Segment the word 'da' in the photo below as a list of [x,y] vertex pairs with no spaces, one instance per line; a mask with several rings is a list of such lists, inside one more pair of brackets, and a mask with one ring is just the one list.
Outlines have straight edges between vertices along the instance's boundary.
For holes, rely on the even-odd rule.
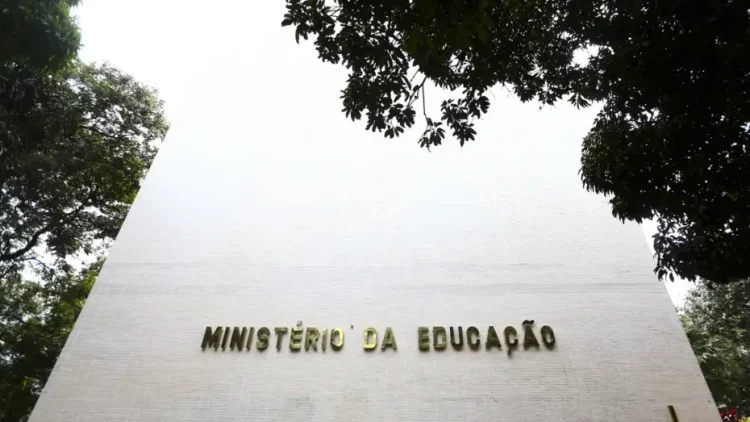
[[[205,330],[201,345],[202,349],[210,348],[226,350],[249,351],[254,347],[260,351],[266,350],[271,344],[271,330],[267,327],[261,327],[256,331],[254,327],[217,327],[213,329],[209,326]],[[274,327],[276,349],[280,351],[283,346],[284,338],[288,334],[288,346],[291,351],[298,352],[304,347],[305,351],[326,351],[328,346],[334,351],[342,350],[344,343],[344,331],[340,328],[331,329],[311,327],[303,328],[298,326],[289,328],[285,327]],[[540,341],[548,349],[554,348],[556,341],[554,331],[546,325],[541,328],[538,339],[533,329],[534,320],[527,320],[522,323],[522,335],[515,327],[509,326],[502,329],[500,336],[494,326],[488,326],[483,346],[488,350],[503,350],[503,342],[509,355],[521,346],[525,349],[540,347]],[[417,327],[417,344],[421,351],[435,350],[440,351],[447,349],[449,340],[453,349],[461,350],[465,344],[472,350],[480,350],[482,342],[482,336],[478,328],[471,326],[466,329],[466,339],[464,343],[464,331],[462,326],[454,327],[432,326],[434,327]],[[374,351],[380,346],[381,350],[398,350],[395,334],[391,327],[387,327],[380,343],[377,329],[367,326],[363,332],[363,350]]]

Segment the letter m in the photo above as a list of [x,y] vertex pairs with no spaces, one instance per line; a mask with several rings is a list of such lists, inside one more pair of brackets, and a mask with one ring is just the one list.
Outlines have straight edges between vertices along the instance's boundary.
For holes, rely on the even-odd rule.
[[208,347],[214,347],[215,350],[218,350],[219,344],[220,346],[223,330],[221,326],[217,327],[213,334],[210,326],[206,327],[203,339],[201,346],[204,351]]

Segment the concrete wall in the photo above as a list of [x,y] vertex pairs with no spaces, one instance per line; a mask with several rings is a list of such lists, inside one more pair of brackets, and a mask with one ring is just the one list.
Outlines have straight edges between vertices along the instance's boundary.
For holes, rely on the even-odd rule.
[[[173,129],[153,167],[32,416],[32,421],[421,420],[578,421],[669,421],[668,404],[676,407],[680,422],[719,420],[714,405],[664,287],[652,274],[653,263],[640,227],[613,219],[605,199],[583,191],[577,174],[580,144],[594,113],[517,104],[498,88],[491,114],[478,125],[480,140],[462,149],[450,144],[430,152],[417,148],[415,131],[394,142],[384,140],[343,119],[337,97],[344,74],[318,63],[310,46],[299,47],[278,27],[279,9],[260,13],[226,17],[225,32],[204,34],[223,51],[243,41],[249,56],[228,55],[222,69],[208,70],[187,89],[196,99],[175,106]],[[345,347],[340,351],[290,353],[287,336],[280,352],[273,345],[264,352],[201,351],[205,326],[294,326],[300,321],[307,326],[345,328]],[[520,350],[508,356],[506,350],[418,351],[418,326],[478,326],[484,343],[488,326],[518,328],[525,319],[534,319],[537,336],[542,325],[554,327],[557,343],[554,350]],[[399,351],[362,351],[362,328],[394,329]],[[254,58],[275,53],[275,64],[258,65]],[[252,36],[260,30],[272,40]]]

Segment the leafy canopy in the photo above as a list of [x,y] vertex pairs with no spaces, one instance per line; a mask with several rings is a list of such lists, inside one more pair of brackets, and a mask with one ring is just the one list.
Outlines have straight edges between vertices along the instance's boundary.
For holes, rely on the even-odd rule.
[[439,120],[425,115],[426,127],[418,142],[428,148],[442,144],[447,128],[462,145],[476,137],[473,121],[489,111],[488,89],[498,85],[506,86],[523,101],[535,100],[550,105],[564,99],[581,108],[600,101],[603,107],[583,143],[581,177],[585,188],[609,196],[613,214],[623,220],[657,219],[660,228],[654,240],[659,278],[675,273],[687,279],[705,278],[720,283],[750,277],[750,156],[748,152],[750,115],[750,15],[745,1],[731,0],[630,2],[565,0],[460,0],[445,2],[430,0],[288,0],[282,26],[294,26],[296,39],[313,37],[321,61],[346,65],[350,72],[342,94],[343,112],[353,120],[366,119],[366,128],[392,138],[414,125],[420,96],[424,103],[426,82],[461,94],[442,103]]
[[79,3],[79,0],[3,0],[0,14],[0,62],[6,65],[23,66],[36,69],[47,70],[58,70],[66,65],[76,56],[80,43],[79,29],[70,14],[71,8]]
[[46,102],[54,89],[51,77],[65,70],[75,59],[80,43],[80,35],[77,25],[70,15],[70,9],[77,4],[79,0],[3,0],[0,12],[0,166],[27,142],[35,141],[21,136],[9,121],[11,117],[33,112],[37,104]]
[[100,268],[103,258],[80,271],[70,264],[70,258],[99,252],[114,238],[168,128],[161,103],[153,90],[140,84],[131,77],[109,66],[86,65],[76,60],[80,39],[77,27],[69,12],[78,0],[6,0],[0,8],[0,421],[21,421],[27,419],[50,373]]
[[68,264],[67,258],[99,253],[115,237],[153,159],[158,142],[164,138],[168,127],[163,114],[163,106],[153,90],[138,83],[131,77],[111,67],[73,63],[57,75],[45,77],[45,96],[37,97],[31,110],[6,110],[3,122],[9,130],[0,136],[3,142],[17,142],[12,154],[4,156],[0,169],[0,381],[0,420],[23,420],[30,412],[53,366],[98,271],[98,264],[82,272],[76,271]]
[[139,188],[140,183],[156,152],[156,142],[164,138],[168,127],[163,115],[163,107],[152,90],[139,84],[129,76],[110,67],[78,64],[50,83],[53,94],[30,113],[9,116],[7,120],[16,131],[10,135],[26,140],[26,146],[0,166],[0,266],[19,266],[43,253],[62,259],[80,251],[91,254],[95,241],[114,238]]
[[735,283],[710,287],[700,282],[689,294],[681,317],[684,327],[711,391],[717,403],[738,408],[743,413],[750,413],[750,280],[743,280]]
[[0,313],[4,322],[0,325],[0,409],[0,421],[21,421],[26,419],[34,405],[56,361],[94,283],[102,262],[100,261],[78,273],[68,266],[47,274],[44,284],[25,280],[17,273],[4,278],[0,288]]

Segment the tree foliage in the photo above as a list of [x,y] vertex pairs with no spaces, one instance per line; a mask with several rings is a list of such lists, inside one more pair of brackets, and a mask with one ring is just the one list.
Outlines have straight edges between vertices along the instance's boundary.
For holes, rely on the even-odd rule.
[[0,8],[0,421],[19,421],[27,418],[59,354],[101,266],[102,260],[81,270],[76,270],[79,255],[98,254],[114,238],[168,128],[157,93],[109,65],[88,65],[76,60],[80,40],[78,29],[69,12],[78,0],[6,0]]
[[0,421],[16,421],[25,420],[33,407],[59,355],[101,267],[100,261],[78,273],[68,266],[47,273],[43,283],[27,281],[18,273],[6,277],[0,285],[0,312],[3,322],[0,327]]
[[602,109],[583,143],[581,177],[585,188],[609,196],[613,215],[624,220],[657,219],[660,228],[654,240],[659,278],[676,275],[693,280],[699,277],[722,283],[750,277],[750,160],[750,17],[746,1],[734,0],[621,2],[610,0],[508,0],[504,1],[466,0],[443,2],[432,0],[288,0],[282,26],[294,26],[296,39],[313,37],[321,61],[344,64],[350,72],[342,94],[343,112],[353,120],[366,119],[366,128],[394,138],[413,125],[420,96],[424,103],[427,82],[461,94],[442,102],[440,119],[425,117],[426,127],[418,143],[427,148],[442,144],[447,128],[462,145],[476,137],[473,121],[488,112],[488,91],[499,84],[509,88],[523,101],[535,100],[550,105],[564,99],[581,108],[600,101]]
[[130,77],[108,66],[96,66],[77,64],[50,83],[53,88],[47,102],[37,104],[33,112],[10,116],[6,121],[16,131],[10,135],[26,140],[24,148],[16,150],[13,159],[6,160],[0,170],[0,266],[19,266],[38,257],[38,253],[45,253],[61,259],[80,251],[91,253],[95,241],[115,237],[156,151],[155,143],[165,136],[167,129],[161,104],[152,90],[139,84]]
[[750,280],[744,280],[726,285],[710,286],[701,283],[689,293],[681,318],[686,332],[710,389],[717,403],[737,408],[742,413],[750,413]]
[[4,0],[0,9],[0,98],[0,165],[11,156],[16,149],[21,148],[23,142],[34,142],[24,137],[13,136],[13,127],[6,121],[10,116],[33,112],[36,105],[48,99],[51,80],[50,76],[65,70],[75,58],[80,44],[80,36],[78,28],[70,15],[70,9],[77,4],[79,0]]
[[70,14],[71,8],[78,4],[79,0],[3,0],[0,10],[0,62],[6,65],[21,66],[32,69],[45,70],[57,70],[65,66],[75,57],[79,47],[80,39],[79,29]]

